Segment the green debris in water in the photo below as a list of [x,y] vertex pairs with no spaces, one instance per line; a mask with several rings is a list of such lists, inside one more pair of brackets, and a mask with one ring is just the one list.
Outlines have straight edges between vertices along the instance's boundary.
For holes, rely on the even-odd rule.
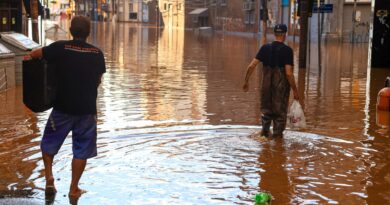
[[272,195],[268,193],[264,192],[260,192],[256,194],[254,199],[255,201],[255,205],[268,205],[269,203],[272,199]]

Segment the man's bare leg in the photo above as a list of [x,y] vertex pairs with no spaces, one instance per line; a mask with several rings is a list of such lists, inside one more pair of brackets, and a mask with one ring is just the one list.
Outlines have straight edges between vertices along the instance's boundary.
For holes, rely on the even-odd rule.
[[56,191],[54,184],[54,179],[52,171],[52,167],[53,161],[54,156],[47,154],[42,152],[42,157],[44,162],[45,170],[45,175],[46,183],[45,192],[49,194],[51,193],[55,193]]
[[78,187],[79,181],[85,169],[87,160],[85,160],[77,159],[73,158],[72,163],[72,179],[70,187],[69,196],[72,197],[77,197],[82,196],[80,195],[86,192]]

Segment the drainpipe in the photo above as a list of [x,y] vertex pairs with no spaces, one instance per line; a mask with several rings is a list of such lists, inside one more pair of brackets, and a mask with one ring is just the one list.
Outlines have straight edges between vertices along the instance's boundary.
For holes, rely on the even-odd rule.
[[319,75],[321,75],[321,4],[320,0],[317,0],[317,5],[318,17],[317,15],[318,19],[318,26],[317,24],[318,30],[318,57]]

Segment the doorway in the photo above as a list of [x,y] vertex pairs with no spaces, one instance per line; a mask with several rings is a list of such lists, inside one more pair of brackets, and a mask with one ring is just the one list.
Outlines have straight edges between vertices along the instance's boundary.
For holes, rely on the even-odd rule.
[[10,31],[21,32],[22,26],[22,24],[21,1],[9,0],[2,1],[0,3],[0,32],[5,32]]
[[389,54],[390,46],[390,1],[377,0],[375,2],[374,15],[373,29],[372,50],[371,63],[372,67],[390,68],[390,58]]

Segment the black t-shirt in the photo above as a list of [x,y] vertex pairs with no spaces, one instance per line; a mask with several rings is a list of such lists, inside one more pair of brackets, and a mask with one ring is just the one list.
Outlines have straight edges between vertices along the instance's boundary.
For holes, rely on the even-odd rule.
[[56,72],[58,78],[57,83],[57,94],[54,103],[54,109],[70,114],[79,115],[96,114],[97,110],[96,105],[98,83],[100,77],[106,70],[104,56],[101,50],[83,41],[73,40],[69,41],[60,41],[53,43],[48,46],[43,48],[43,58],[55,66]]
[[273,42],[262,46],[255,58],[262,62],[264,66],[275,67],[283,67],[286,65],[294,65],[293,52],[293,50],[288,46],[281,42],[275,41]]

